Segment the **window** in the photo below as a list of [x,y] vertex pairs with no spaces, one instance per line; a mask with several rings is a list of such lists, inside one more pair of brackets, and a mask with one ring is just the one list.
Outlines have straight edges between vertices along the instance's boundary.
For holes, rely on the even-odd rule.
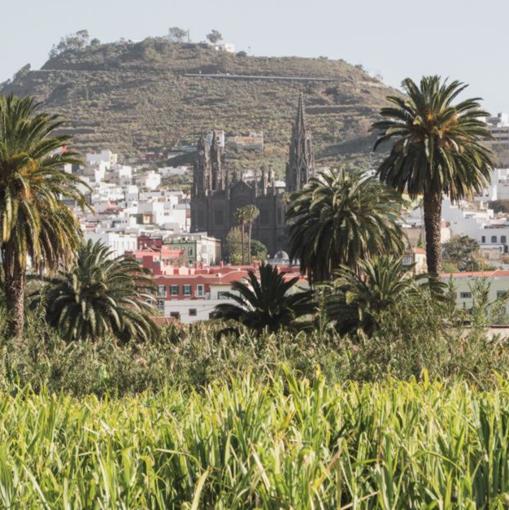
[[186,296],[190,296],[191,294],[191,285],[187,284],[185,285],[183,285],[183,294]]
[[219,291],[217,294],[217,299],[228,299],[227,292],[225,291]]
[[157,302],[157,307],[160,311],[164,312],[164,300],[158,299]]
[[460,298],[463,299],[467,299],[472,298],[472,293],[470,292],[460,292]]
[[496,294],[497,295],[497,299],[503,298],[507,297],[508,291],[498,290]]
[[175,319],[180,320],[180,313],[178,312],[170,312],[170,317]]
[[158,285],[158,296],[165,296],[166,294],[166,287],[163,285]]
[[204,296],[205,292],[204,285],[202,284],[198,284],[197,287],[197,296]]
[[507,242],[507,238],[504,234],[502,237],[501,235],[500,242],[502,244],[506,244]]
[[179,286],[177,285],[171,285],[170,288],[170,292],[171,296],[178,296],[179,292]]
[[491,236],[491,243],[496,243],[497,241],[497,236]]
[[189,316],[194,317],[198,316],[197,315],[197,309],[195,308],[190,308],[189,311]]
[[486,243],[486,236],[482,236],[481,239],[481,243],[484,243],[482,244]]

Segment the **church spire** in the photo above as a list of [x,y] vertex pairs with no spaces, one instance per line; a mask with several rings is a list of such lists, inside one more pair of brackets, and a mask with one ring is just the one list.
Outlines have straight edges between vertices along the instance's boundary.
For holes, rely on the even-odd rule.
[[314,172],[314,157],[311,136],[307,131],[306,127],[303,94],[301,93],[299,99],[297,114],[292,130],[292,135],[289,158],[286,169],[286,190],[292,192],[300,190],[308,181]]
[[218,190],[222,190],[224,187],[223,164],[223,157],[222,150],[220,145],[219,136],[214,129],[212,136],[212,139],[210,149],[211,173],[211,189],[215,191]]
[[194,165],[193,176],[193,185],[192,189],[194,196],[198,196],[205,195],[210,187],[210,157],[208,145],[203,135],[201,135],[198,141],[197,148],[197,158]]

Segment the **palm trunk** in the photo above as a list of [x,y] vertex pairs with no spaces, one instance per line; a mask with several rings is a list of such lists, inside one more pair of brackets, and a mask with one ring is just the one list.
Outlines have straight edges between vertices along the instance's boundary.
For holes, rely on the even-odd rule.
[[241,265],[245,264],[244,263],[244,234],[245,232],[244,227],[244,223],[241,223],[240,227],[241,229]]
[[438,276],[441,269],[441,221],[442,199],[441,193],[431,193],[429,192],[424,194],[424,218],[426,241],[426,251],[428,272],[434,276]]
[[248,230],[248,263],[251,264],[252,262],[251,242],[252,236],[252,223],[249,223]]
[[10,338],[21,339],[23,334],[24,320],[24,300],[25,278],[25,269],[22,268],[15,253],[8,248],[3,251],[4,287],[6,301],[7,315],[7,333]]

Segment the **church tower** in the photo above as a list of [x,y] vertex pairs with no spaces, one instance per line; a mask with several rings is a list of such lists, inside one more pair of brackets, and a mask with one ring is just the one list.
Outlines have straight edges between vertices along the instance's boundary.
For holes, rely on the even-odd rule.
[[219,141],[219,137],[214,129],[212,137],[210,148],[211,176],[211,190],[216,191],[223,190],[225,185],[224,178],[223,151],[221,147]]
[[195,162],[193,172],[193,181],[192,192],[193,196],[202,196],[206,195],[207,190],[210,189],[210,173],[211,175],[210,153],[208,145],[204,137],[200,136],[197,146],[197,159]]
[[299,100],[297,114],[292,130],[292,137],[290,145],[289,160],[286,167],[286,192],[292,192],[299,191],[307,183],[309,179],[314,173],[314,157],[311,134],[307,132],[305,121],[305,114],[303,96],[301,93]]

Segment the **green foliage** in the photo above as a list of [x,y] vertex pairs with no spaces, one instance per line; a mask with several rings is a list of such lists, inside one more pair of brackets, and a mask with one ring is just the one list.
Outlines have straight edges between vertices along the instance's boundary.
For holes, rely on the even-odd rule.
[[268,252],[267,248],[261,241],[254,239],[251,242],[251,255],[254,260],[262,262],[266,260]]
[[83,207],[85,200],[79,189],[81,182],[79,178],[64,171],[64,165],[79,162],[77,154],[67,148],[70,137],[56,134],[64,122],[57,116],[39,112],[40,106],[32,98],[0,97],[0,256],[3,268],[4,291],[6,295],[12,334],[21,335],[23,320],[23,299],[26,269],[29,260],[34,271],[52,270],[70,261],[80,241],[81,233],[79,224],[71,209],[62,204],[62,199],[75,201]]
[[[242,239],[240,227],[233,227],[227,235],[225,242],[225,257],[231,264],[238,265],[242,265]],[[252,238],[251,243],[251,258],[258,261],[264,261],[267,257],[268,251],[265,245],[260,241]]]
[[[381,315],[378,329],[373,336],[342,336],[325,324],[320,328],[298,332],[282,329],[275,333],[263,333],[256,335],[241,326],[235,334],[219,335],[225,324],[202,324],[189,327],[165,327],[157,340],[140,344],[133,342],[122,344],[108,336],[92,342],[66,342],[59,337],[57,332],[37,316],[28,315],[24,341],[15,346],[0,336],[0,388],[7,392],[13,391],[13,387],[30,385],[38,391],[46,388],[52,392],[67,392],[77,396],[89,394],[104,395],[126,395],[149,390],[158,391],[167,384],[174,384],[178,373],[178,382],[185,389],[197,389],[251,372],[259,380],[270,380],[276,367],[284,363],[300,377],[314,378],[318,366],[331,383],[350,381],[379,381],[391,376],[403,379],[420,378],[424,369],[433,378],[440,378],[452,383],[458,379],[483,388],[491,388],[496,381],[496,371],[505,373],[509,364],[509,351],[505,338],[487,337],[482,327],[464,328],[465,315],[427,297],[427,314],[416,314],[404,303]],[[3,313],[0,317],[0,330],[5,317]]]
[[481,265],[478,259],[479,255],[479,244],[473,239],[466,235],[461,236],[454,236],[447,242],[443,244],[443,257],[444,261],[455,265],[459,271],[480,271]]
[[221,41],[222,41],[223,37],[221,33],[217,30],[216,29],[212,29],[210,33],[206,36],[207,39],[210,43],[215,44]]
[[179,27],[174,26],[169,28],[169,37],[171,41],[176,42],[184,42],[185,39],[189,32]]
[[445,385],[439,382],[399,382],[390,379],[380,384],[331,385],[321,374],[311,381],[284,368],[274,372],[270,383],[262,383],[249,374],[207,388],[203,393],[187,392],[173,385],[157,395],[149,393],[120,400],[85,398],[78,401],[63,394],[34,393],[29,389],[1,396],[0,428],[3,432],[0,454],[0,504],[6,508],[205,508],[239,509],[250,508],[424,508],[504,508],[508,498],[509,422],[506,417],[509,400],[509,387],[502,377],[491,392],[479,392],[463,384]]
[[381,256],[373,259],[360,262],[356,271],[346,266],[341,266],[337,272],[333,283],[325,285],[326,293],[325,307],[329,319],[342,334],[362,332],[371,336],[380,326],[380,321],[383,317],[391,314],[395,307],[405,307],[406,313],[428,315],[429,300],[427,294],[431,289],[436,299],[445,299],[445,285],[431,279],[426,275],[413,275],[403,267],[403,257]]
[[490,135],[484,119],[488,114],[481,109],[479,99],[466,99],[456,104],[452,103],[468,86],[458,81],[449,82],[437,76],[422,77],[419,86],[410,79],[405,79],[402,85],[408,97],[393,96],[387,97],[392,106],[381,109],[381,115],[385,118],[372,126],[381,133],[374,148],[391,140],[393,145],[390,153],[379,167],[378,173],[382,181],[402,192],[407,192],[411,197],[429,193],[445,193],[454,201],[470,196],[472,192],[480,192],[489,181],[491,169],[493,165],[490,152],[483,143]]
[[79,248],[74,265],[67,271],[61,271],[32,296],[32,308],[45,307],[47,322],[59,331],[63,338],[69,341],[78,340],[95,340],[106,335],[111,335],[123,341],[136,340],[148,340],[156,336],[156,328],[151,318],[155,311],[148,303],[152,300],[153,281],[151,276],[133,259],[124,256],[113,258],[111,250],[100,243],[94,243],[90,240]]
[[441,271],[440,230],[442,195],[446,195],[453,201],[469,197],[476,192],[480,192],[488,184],[493,164],[492,155],[484,142],[490,138],[489,130],[484,121],[487,113],[482,110],[478,98],[465,100],[453,105],[454,100],[468,87],[459,81],[449,83],[438,76],[422,77],[419,85],[407,78],[401,83],[407,97],[391,96],[387,98],[391,105],[380,110],[383,119],[372,125],[379,135],[374,148],[389,142],[393,143],[391,149],[378,168],[378,175],[381,181],[402,193],[408,193],[411,198],[423,195],[428,271],[436,275]]
[[489,207],[494,210],[495,213],[505,213],[505,214],[509,213],[509,201],[507,200],[496,200],[494,201],[490,201],[488,204]]
[[[75,33],[66,36],[62,38],[58,44],[53,46],[49,54],[50,58],[54,58],[61,53],[68,51],[72,51],[81,50],[91,44],[89,35],[88,30],[80,30]],[[98,42],[98,39],[93,39],[93,46],[97,46]]]
[[490,291],[492,283],[488,278],[475,278],[469,285],[469,289],[472,295],[472,306],[466,310],[466,320],[470,320],[475,328],[484,328],[491,324],[507,324],[506,306],[509,300],[509,292],[503,292],[494,299],[490,299]]
[[225,256],[230,264],[238,265],[242,264],[242,236],[240,227],[233,227],[229,232],[226,237],[225,244]]
[[297,290],[298,277],[285,279],[284,274],[280,273],[277,268],[269,264],[262,263],[259,269],[259,278],[254,271],[249,270],[246,282],[233,282],[231,292],[224,293],[224,297],[232,301],[232,303],[222,303],[217,305],[213,313],[213,318],[238,322],[251,329],[260,332],[266,329],[273,332],[281,328],[295,326],[297,319],[313,312],[314,306],[312,302],[312,291]]
[[289,231],[290,258],[300,261],[301,270],[307,272],[313,281],[326,281],[341,264],[355,269],[361,260],[384,253],[401,253],[403,249],[403,233],[398,223],[402,200],[393,192],[368,175],[341,169],[337,171],[327,170],[312,178],[302,191],[292,194],[287,212]]

